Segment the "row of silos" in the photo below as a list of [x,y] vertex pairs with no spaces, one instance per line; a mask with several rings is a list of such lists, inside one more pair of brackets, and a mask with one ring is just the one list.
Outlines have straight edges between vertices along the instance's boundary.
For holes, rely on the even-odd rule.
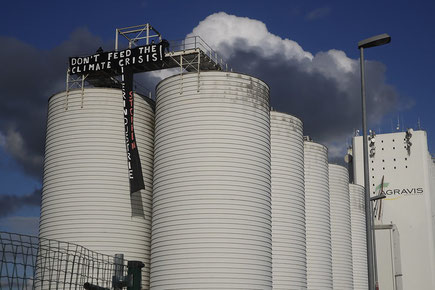
[[303,140],[302,121],[290,115],[269,110],[269,87],[261,80],[242,74],[222,72],[202,72],[172,76],[159,83],[156,90],[156,105],[137,95],[135,99],[135,129],[145,182],[145,189],[130,195],[126,167],[127,162],[120,91],[112,89],[89,89],[58,94],[49,99],[49,107],[40,236],[73,242],[110,255],[123,251],[128,259],[145,261],[143,288],[162,289],[273,289],[353,289],[356,266],[352,266],[352,249],[359,249],[360,258],[364,247],[361,233],[350,237],[350,228],[354,229],[353,222],[364,222],[363,212],[353,211],[350,226],[350,209],[358,198],[349,197],[347,173],[343,167],[328,164],[326,146]]

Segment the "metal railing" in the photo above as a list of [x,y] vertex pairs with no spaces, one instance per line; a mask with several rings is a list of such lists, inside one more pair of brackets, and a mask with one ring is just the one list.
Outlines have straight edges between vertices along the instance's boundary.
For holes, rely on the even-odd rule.
[[[134,282],[137,290],[140,282],[140,270],[143,266],[142,262],[135,261],[125,262],[122,255],[110,256],[93,251],[76,244],[13,233],[0,232],[0,290],[13,289],[21,290],[34,289],[118,289],[128,286],[131,290]],[[139,282],[136,281],[139,276]]]
[[220,55],[213,49],[199,36],[190,36],[192,37],[187,37],[183,39],[175,40],[169,40],[170,47],[169,45],[169,51],[174,53],[174,52],[190,50],[199,49],[207,56],[209,57],[211,61],[215,63],[220,65],[222,69],[227,71],[229,67],[224,58]]
[[[181,72],[185,69],[190,69],[199,72],[203,69],[208,70],[214,70],[233,71],[226,61],[199,36],[193,36],[182,39],[168,41],[169,45],[168,50],[170,51],[165,51],[165,56],[172,60],[163,65],[161,69],[166,68],[181,68]],[[69,91],[75,89],[81,89],[83,97],[85,87],[94,86],[116,87],[120,88],[121,84],[120,77],[103,71],[99,71],[99,80],[104,79],[108,80],[108,82],[103,84],[91,84],[88,75],[71,75],[68,69],[67,71],[66,78],[66,85],[67,97]],[[142,82],[134,81],[135,90],[139,93],[145,96],[151,96],[151,90],[143,85]],[[82,100],[82,107],[83,105],[83,98]]]

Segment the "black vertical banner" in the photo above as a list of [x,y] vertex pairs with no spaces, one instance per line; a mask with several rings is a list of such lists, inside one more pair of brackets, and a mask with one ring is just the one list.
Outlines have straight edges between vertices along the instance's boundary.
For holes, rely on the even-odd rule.
[[145,188],[140,160],[135,135],[133,122],[134,116],[134,106],[133,83],[133,69],[130,65],[125,67],[121,67],[122,89],[124,108],[124,114],[125,136],[126,147],[128,167],[128,174],[130,182],[130,193],[132,193]]

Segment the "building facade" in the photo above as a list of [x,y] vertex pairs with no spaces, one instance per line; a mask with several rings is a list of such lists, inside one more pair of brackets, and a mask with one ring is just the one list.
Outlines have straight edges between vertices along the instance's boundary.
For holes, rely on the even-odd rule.
[[[373,203],[376,228],[376,239],[379,281],[381,289],[401,289],[403,282],[403,289],[435,289],[435,164],[428,150],[426,132],[421,130],[415,131],[411,129],[409,131],[368,136],[368,143],[370,192],[372,196],[384,193],[386,198]],[[363,136],[353,137],[352,162],[354,174],[354,180],[356,184],[364,185],[363,144]]]

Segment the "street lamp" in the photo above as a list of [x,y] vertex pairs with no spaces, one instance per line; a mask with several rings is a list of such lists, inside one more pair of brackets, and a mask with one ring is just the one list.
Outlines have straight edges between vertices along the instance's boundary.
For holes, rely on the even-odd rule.
[[374,242],[373,223],[373,219],[371,207],[370,190],[369,191],[370,182],[369,184],[368,155],[367,130],[366,117],[366,101],[365,90],[364,67],[364,48],[368,48],[383,45],[388,43],[391,41],[391,37],[387,34],[381,34],[358,42],[358,48],[360,51],[361,84],[362,113],[363,133],[363,147],[364,169],[365,204],[366,222],[367,244],[368,279],[369,286],[369,290],[375,290],[374,267]]

